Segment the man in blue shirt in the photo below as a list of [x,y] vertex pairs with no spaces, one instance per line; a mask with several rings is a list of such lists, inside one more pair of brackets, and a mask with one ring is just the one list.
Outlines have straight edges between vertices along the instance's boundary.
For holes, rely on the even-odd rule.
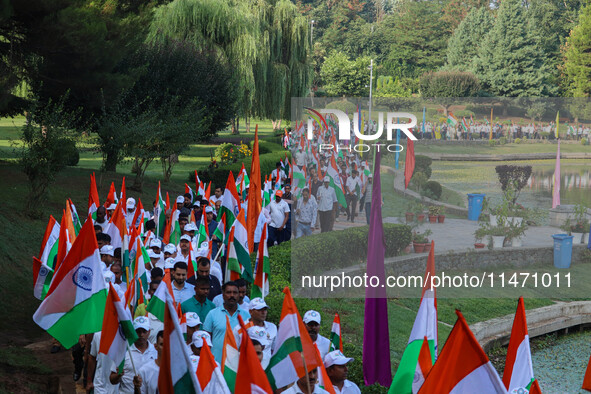
[[173,279],[172,284],[172,288],[174,295],[175,301],[182,304],[185,301],[193,297],[195,293],[194,286],[186,282],[187,276],[187,270],[188,268],[186,262],[177,262],[174,266],[172,273]]
[[224,301],[223,305],[210,311],[207,315],[202,329],[211,334],[213,343],[212,352],[217,362],[221,364],[223,350],[224,338],[226,332],[227,322],[227,318],[229,318],[230,324],[230,329],[239,324],[238,317],[240,314],[245,321],[250,318],[249,312],[242,309],[238,306],[239,292],[237,284],[232,281],[225,283],[222,287],[222,292]]

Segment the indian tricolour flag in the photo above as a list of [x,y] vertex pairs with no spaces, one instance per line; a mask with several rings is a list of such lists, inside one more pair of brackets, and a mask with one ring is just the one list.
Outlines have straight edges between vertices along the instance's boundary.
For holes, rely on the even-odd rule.
[[245,197],[245,190],[247,186],[249,186],[250,183],[248,174],[245,168],[244,163],[242,163],[242,166],[237,178],[236,179],[236,187],[239,191],[241,199]]
[[456,311],[458,318],[436,362],[431,369],[418,394],[443,393],[472,393],[487,394],[508,393],[494,367],[490,362],[486,354],[474,336],[461,312]]
[[34,289],[34,295],[38,300],[43,300],[49,289],[53,275],[54,270],[42,262],[42,261],[35,257],[33,257],[33,267]]
[[102,328],[102,333],[99,348],[99,353],[105,354],[111,359],[121,372],[123,368],[123,364],[125,360],[125,355],[128,345],[132,345],[138,338],[133,326],[131,313],[125,306],[124,302],[120,299],[112,284],[109,282],[109,290],[104,313]]
[[[148,283],[145,265],[150,260],[145,247],[141,245],[141,241],[139,237],[137,237],[135,243],[136,252],[134,260],[130,267],[131,278],[130,279],[130,284],[133,284],[134,292],[129,294],[129,298],[125,300],[127,305],[136,305],[142,293],[145,294],[148,289]],[[141,288],[138,286],[141,282]]]
[[158,237],[162,237],[165,231],[166,218],[165,216],[166,206],[161,192],[160,181],[158,187],[157,200],[156,198],[157,204],[154,213],[156,225],[156,233]]
[[417,394],[420,389],[432,367],[433,361],[429,344],[427,337],[425,336],[423,340],[421,348],[419,353],[418,360],[415,371],[415,375],[413,381],[412,390],[413,394]]
[[246,227],[246,221],[244,213],[244,210],[241,210],[236,219],[230,232],[228,244],[228,257],[227,270],[230,271],[230,280],[234,280],[242,278],[251,283],[253,282],[251,262],[250,259],[248,241],[248,233]]
[[319,366],[316,356],[314,345],[311,340],[291,295],[290,289],[286,287],[283,291],[285,295],[283,303],[279,327],[272,351],[273,355],[266,370],[266,374],[273,389],[281,388],[295,382],[307,373],[302,357],[303,352],[306,365],[308,370]]
[[339,350],[343,353],[343,345],[342,341],[341,330],[340,317],[338,313],[335,313],[334,319],[332,325],[331,331],[329,339],[331,344],[330,345],[330,351]]
[[529,390],[534,380],[533,370],[526,317],[523,297],[520,297],[518,303],[506,357],[505,367],[503,375],[503,383],[509,392],[525,392]]
[[336,194],[337,198],[339,204],[346,208],[347,206],[345,197],[343,185],[341,183],[341,179],[337,167],[335,159],[333,154],[331,157],[331,161],[327,168],[327,173],[324,175],[329,177],[330,181],[329,185],[334,189]]
[[158,379],[158,391],[161,393],[179,393],[188,394],[201,392],[197,381],[197,377],[193,370],[188,347],[184,341],[182,332],[172,296],[167,293],[164,322],[164,334],[160,362],[160,369]]
[[39,255],[39,260],[44,264],[53,269],[54,264],[54,260],[57,254],[58,250],[60,226],[51,214],[46,228]]
[[89,192],[88,209],[88,215],[91,215],[93,220],[97,219],[96,218],[96,212],[99,206],[100,206],[98,193],[97,189],[95,176],[94,171],[91,175],[91,180]]
[[166,306],[166,301],[168,294],[174,298],[172,290],[172,286],[169,274],[165,274],[163,279],[157,288],[148,305],[145,311],[152,313],[159,321],[164,321],[165,312]]
[[80,335],[101,331],[107,293],[101,267],[101,262],[92,221],[87,219],[70,251],[55,273],[50,287],[45,298],[33,316],[34,321],[67,348],[77,343]]
[[299,168],[294,162],[292,174],[293,178],[291,181],[292,181],[292,187],[295,194],[299,190],[301,190],[306,187],[306,178],[305,167]]
[[228,316],[226,316],[226,328],[223,345],[221,365],[221,370],[224,378],[231,392],[234,392],[239,360],[239,353],[237,345]]
[[232,226],[240,209],[240,199],[236,187],[236,183],[232,173],[230,170],[225,189],[222,197],[222,201],[218,215],[220,218],[218,226],[214,233],[219,239],[227,241],[227,237]]
[[115,249],[120,247],[123,255],[124,250],[128,250],[128,245],[129,239],[127,231],[127,227],[125,217],[121,208],[122,204],[126,204],[124,200],[119,200],[117,207],[114,212],[109,221],[109,226],[105,232],[111,237],[111,244]]
[[434,243],[432,240],[431,247],[428,259],[421,301],[406,349],[404,351],[397,371],[389,391],[390,394],[399,393],[413,393],[413,382],[424,337],[426,336],[431,348],[431,353],[434,363],[437,352],[437,309],[435,289],[430,287],[431,279],[435,274],[434,249]]
[[196,373],[199,384],[203,394],[230,394],[229,388],[220,369],[215,360],[209,346],[203,346],[200,355],[200,357]]
[[258,253],[256,261],[254,282],[251,291],[251,297],[254,298],[259,297],[263,299],[269,294],[269,284],[270,268],[267,243],[267,223],[264,223],[260,241],[258,248]]
[[449,113],[447,119],[447,123],[453,126],[456,126],[458,123],[458,121],[456,117],[450,112]]

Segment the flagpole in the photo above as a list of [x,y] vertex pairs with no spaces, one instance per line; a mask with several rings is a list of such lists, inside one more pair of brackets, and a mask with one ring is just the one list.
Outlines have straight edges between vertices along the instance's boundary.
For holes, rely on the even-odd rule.
[[[301,355],[303,363],[304,368],[306,372],[306,375],[308,375],[309,371],[308,371],[306,362],[304,352],[301,352]],[[312,389],[308,378],[306,378],[307,391],[310,393],[312,393]],[[297,381],[296,384],[297,386]]]
[[126,345],[127,349],[130,359],[134,373],[134,376],[138,376],[134,363],[132,355],[130,351],[129,345],[126,341]]
[[214,259],[213,260],[213,261],[217,261],[217,259],[220,254],[225,247],[225,244],[222,243],[222,246],[219,248],[217,253]]

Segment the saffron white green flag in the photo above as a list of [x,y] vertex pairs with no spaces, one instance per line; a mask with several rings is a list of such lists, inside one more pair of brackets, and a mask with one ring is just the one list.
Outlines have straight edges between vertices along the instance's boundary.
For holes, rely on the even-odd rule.
[[255,276],[253,286],[251,292],[251,296],[253,299],[259,297],[263,299],[269,294],[269,284],[270,268],[267,243],[267,223],[264,223],[260,241],[259,243],[255,269]]
[[53,269],[54,264],[54,260],[57,255],[58,249],[60,229],[60,224],[50,215],[49,221],[45,232],[39,256],[40,261],[44,264]]
[[99,348],[99,352],[108,356],[118,368],[122,372],[123,365],[128,344],[132,345],[138,338],[133,326],[130,310],[125,307],[124,303],[119,297],[112,284],[109,282],[109,291],[104,315]]
[[164,323],[164,335],[160,363],[160,367],[158,379],[158,391],[161,393],[180,393],[184,394],[201,393],[196,374],[193,370],[188,347],[185,342],[174,305],[174,301],[170,293],[166,292],[166,303]]
[[67,348],[77,343],[80,335],[101,331],[103,317],[107,295],[107,291],[101,268],[101,262],[92,221],[87,220],[83,226],[70,251],[55,273],[51,285],[45,298],[33,316],[34,321]]
[[235,221],[229,237],[228,250],[228,269],[230,272],[230,280],[235,280],[241,277],[251,283],[253,282],[251,262],[250,259],[248,243],[248,233],[246,227],[246,222],[244,212],[244,210],[241,210]]
[[529,390],[534,381],[534,377],[527,324],[523,297],[520,297],[513,324],[510,341],[507,351],[504,373],[503,374],[503,382],[505,386],[510,393],[517,392],[525,392]]
[[49,267],[36,257],[33,257],[33,262],[34,288],[34,295],[38,300],[43,300],[49,289],[53,275],[54,270]]

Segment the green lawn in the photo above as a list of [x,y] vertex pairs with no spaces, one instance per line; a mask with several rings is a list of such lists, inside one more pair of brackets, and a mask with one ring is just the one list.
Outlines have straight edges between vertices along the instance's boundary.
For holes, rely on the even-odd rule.
[[[516,144],[514,143],[491,147],[485,144],[481,145],[468,146],[464,146],[460,144],[434,145],[421,144],[420,141],[415,144],[415,153],[420,154],[492,154],[496,155],[503,154],[549,153],[556,153],[557,145],[550,143],[528,143]],[[574,144],[564,143],[561,146],[561,152],[565,153],[582,152],[591,153],[591,145],[584,146],[579,143]]]

